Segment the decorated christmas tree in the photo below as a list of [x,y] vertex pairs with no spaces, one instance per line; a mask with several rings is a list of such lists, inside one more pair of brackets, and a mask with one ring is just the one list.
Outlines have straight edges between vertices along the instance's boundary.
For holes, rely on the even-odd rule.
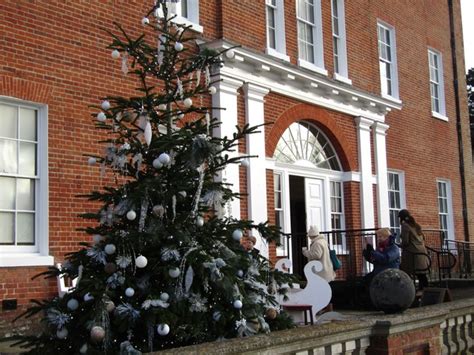
[[247,233],[257,234],[268,242],[280,240],[280,232],[276,227],[232,218],[228,208],[230,199],[241,197],[220,180],[220,173],[230,164],[239,164],[248,157],[232,154],[241,139],[263,127],[237,127],[233,137],[219,137],[212,134],[220,123],[211,116],[213,108],[203,105],[216,91],[212,75],[216,66],[220,66],[222,53],[199,49],[186,26],[173,23],[164,0],[160,0],[141,22],[153,35],[150,40],[144,34],[133,40],[118,24],[109,49],[125,74],[136,77],[139,87],[135,97],[105,97],[93,115],[96,127],[104,131],[105,156],[88,155],[88,163],[96,167],[98,174],[114,174],[116,184],[84,196],[98,203],[99,211],[82,215],[92,225],[85,230],[91,243],[81,243],[81,249],[68,255],[61,268],[52,268],[42,275],[48,277],[68,277],[75,280],[75,286],[61,297],[39,302],[26,312],[26,316],[41,314],[43,330],[38,336],[24,337],[19,341],[33,353],[44,354],[114,354],[118,353],[133,354],[232,337],[241,337],[269,331],[274,325],[280,328],[290,324],[276,321],[284,316],[278,312],[277,297],[286,290],[279,285],[291,283],[289,275],[272,270],[268,260],[256,253],[249,253],[241,247],[240,240]]

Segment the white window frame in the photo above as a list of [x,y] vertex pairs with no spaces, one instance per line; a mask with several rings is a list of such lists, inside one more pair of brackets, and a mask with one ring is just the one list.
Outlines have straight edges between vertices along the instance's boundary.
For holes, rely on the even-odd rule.
[[[275,6],[270,3],[271,0],[266,0],[266,29],[267,43],[266,54],[273,56],[286,61],[290,61],[290,57],[286,53],[285,26],[284,13],[284,0],[275,0]],[[269,8],[273,8],[275,19],[275,48],[270,48],[270,39],[268,18]]]
[[48,178],[48,106],[8,97],[0,96],[0,103],[19,107],[23,107],[37,110],[37,173],[35,181],[35,247],[10,246],[0,245],[0,267],[33,266],[54,265],[54,258],[49,255],[49,201]]
[[[397,58],[396,36],[394,27],[382,21],[378,20],[377,25],[377,41],[378,45],[379,65],[379,69],[381,88],[381,93],[382,97],[393,100],[400,103],[399,96],[398,71]],[[381,28],[385,31],[388,31],[390,44],[389,46],[391,59],[389,60],[383,57],[380,48],[381,44],[386,44],[380,37],[379,32]],[[383,75],[380,67],[382,63],[385,64],[390,64],[391,86],[390,85],[391,94],[388,93],[388,87],[386,91],[384,89],[386,85],[386,79]]]
[[[431,109],[432,115],[433,117],[447,121],[446,112],[445,98],[444,89],[444,76],[442,54],[438,51],[432,48],[428,48],[428,59],[429,77],[430,87]],[[433,103],[434,97],[431,89],[432,85],[436,85],[438,89],[438,96],[437,98],[439,107],[439,111],[435,111]],[[438,67],[432,65],[432,56],[436,58]],[[432,77],[432,70],[437,71],[438,79]]]
[[[191,26],[191,29],[196,32],[203,33],[203,26],[199,25],[199,0],[180,0],[180,2],[176,3],[167,2],[168,9],[170,14],[177,15],[171,20],[175,23],[180,24],[187,26]],[[182,10],[182,2],[186,2],[188,15],[183,17]],[[163,17],[163,13],[160,7],[159,11],[159,15]]]
[[[405,175],[403,171],[387,170],[387,181],[388,203],[389,213],[396,210],[396,216],[395,221],[399,225],[393,225],[390,222],[390,229],[393,231],[397,231],[399,236],[401,230],[399,224],[398,213],[399,211],[406,208],[406,204],[405,181]],[[390,192],[397,193],[399,194],[400,208],[396,208],[390,205]],[[391,190],[389,182],[390,181],[389,176],[390,174],[398,176],[399,190]]]
[[[285,204],[286,200],[286,194],[285,196],[286,186],[286,181],[284,171],[274,170],[273,173],[273,179],[275,175],[279,175],[281,184],[281,191],[279,191],[281,199],[281,209],[279,209],[282,218],[280,219],[281,227],[281,231],[284,233],[288,233],[287,228],[287,212],[286,214],[287,209]],[[282,240],[282,245],[276,248],[276,256],[288,256],[287,240]],[[277,191],[274,184],[273,192],[274,196]],[[274,201],[274,210],[276,214],[277,209]]]
[[[438,216],[439,224],[439,229],[447,231],[447,240],[454,240],[454,222],[453,218],[452,195],[451,184],[450,180],[439,178],[437,180],[436,178],[437,188]],[[440,207],[439,203],[441,198],[445,200],[447,209],[447,212],[441,212],[439,208]],[[442,228],[440,221],[440,216],[445,214],[447,223],[446,229]],[[446,196],[441,196],[440,193],[439,184],[444,184],[446,191]]]
[[[352,81],[348,77],[348,69],[347,54],[346,39],[345,16],[345,0],[331,0],[332,27],[333,49],[334,71],[334,78],[345,83],[352,84]],[[337,18],[337,24],[335,21]],[[336,70],[337,66],[339,70]]]
[[297,28],[298,51],[299,53],[299,46],[300,38],[298,26],[298,23],[302,22],[311,26],[312,27],[313,41],[314,39],[313,48],[314,63],[310,62],[301,58],[298,58],[298,65],[302,67],[319,73],[324,75],[328,74],[324,66],[324,53],[323,42],[322,25],[321,4],[321,0],[313,0],[313,11],[314,23],[310,23],[299,16],[298,3],[306,0],[298,0],[294,3],[296,4]]
[[[329,182],[329,212],[330,210],[329,225],[333,233],[337,230],[333,229],[332,222],[332,215],[340,215],[341,224],[340,229],[336,229],[339,230],[345,230],[345,220],[344,205],[345,207],[344,200],[344,185],[343,181],[330,179]],[[334,238],[330,238],[329,242],[331,248],[335,248],[337,252],[342,253],[347,253],[346,244],[347,240],[345,235],[342,235],[342,244],[334,244]],[[333,198],[340,198],[341,206],[342,211],[338,212],[333,212],[333,208],[332,201]],[[339,184],[340,186],[341,196],[333,196],[331,187],[332,183]]]

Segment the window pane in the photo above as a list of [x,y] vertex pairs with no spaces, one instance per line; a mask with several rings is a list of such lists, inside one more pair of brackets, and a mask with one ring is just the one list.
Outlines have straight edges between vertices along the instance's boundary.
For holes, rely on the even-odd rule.
[[20,139],[26,140],[37,141],[37,111],[32,109],[28,109],[20,108],[20,130],[19,135]]
[[35,181],[31,179],[17,179],[17,210],[24,210],[35,211]]
[[20,142],[19,172],[20,174],[29,175],[33,176],[36,175],[36,144],[32,143],[28,143]]
[[17,213],[17,245],[34,245],[34,217],[35,217],[34,213]]
[[17,158],[17,142],[8,140],[0,139],[0,173],[18,173]]
[[14,244],[14,213],[10,213],[0,212],[0,224],[1,228],[0,239],[0,244],[6,245],[10,245]]
[[[6,177],[0,177],[0,209],[8,209],[12,210],[15,209],[15,179]],[[0,229],[2,226],[0,223]]]
[[5,105],[0,105],[0,137],[17,138],[17,107]]
[[182,0],[181,3],[181,15],[182,17],[186,17],[187,19],[188,15],[188,5],[187,0]]

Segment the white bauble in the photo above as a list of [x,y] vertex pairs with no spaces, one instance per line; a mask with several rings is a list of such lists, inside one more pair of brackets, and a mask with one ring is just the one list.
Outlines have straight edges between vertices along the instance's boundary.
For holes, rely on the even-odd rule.
[[182,191],[178,192],[184,199],[187,195],[186,191]]
[[176,42],[174,46],[174,49],[179,52],[183,50],[184,48],[183,44],[179,42]]
[[248,159],[242,159],[240,162],[240,164],[244,167],[249,167],[250,163]]
[[159,335],[164,336],[166,336],[170,331],[170,327],[166,324],[159,324],[157,327],[157,331]]
[[68,330],[66,328],[62,328],[56,332],[56,335],[58,339],[65,339],[68,335]]
[[235,300],[233,303],[233,307],[236,309],[241,309],[243,305],[242,301],[238,300]]
[[115,49],[115,51],[114,49],[111,53],[111,55],[113,59],[117,59],[120,58],[120,53],[119,51]]
[[141,21],[142,25],[146,25],[150,23],[149,19],[147,17],[143,17]]
[[191,98],[186,98],[183,102],[183,103],[186,108],[190,108],[191,107],[193,103]]
[[155,169],[159,169],[164,165],[161,162],[159,158],[155,158],[157,159],[154,159],[152,164]]
[[115,309],[115,305],[113,301],[109,300],[105,302],[105,306],[108,313],[110,313],[114,311]]
[[132,288],[130,287],[125,290],[125,295],[128,297],[133,297],[135,293],[135,290]]
[[79,352],[82,354],[86,354],[88,350],[88,347],[86,343],[80,348]]
[[174,268],[170,269],[168,273],[169,273],[169,276],[173,278],[177,278],[180,274],[180,272],[179,268]]
[[94,296],[93,295],[92,296],[89,292],[85,294],[83,298],[85,302],[91,301],[94,300]]
[[102,112],[101,112],[97,114],[97,120],[100,122],[104,122],[106,119],[106,115]]
[[164,302],[167,302],[169,299],[169,294],[165,292],[160,295],[160,299]]
[[212,95],[216,94],[217,90],[216,87],[212,86],[210,86],[208,90],[211,95]]
[[233,239],[237,241],[240,241],[243,235],[243,234],[242,230],[238,229],[237,229],[233,232],[232,237]]
[[111,255],[115,253],[116,251],[116,246],[113,244],[107,244],[104,249],[104,250],[106,254]]
[[141,255],[137,257],[135,261],[135,265],[139,268],[145,268],[148,262],[147,258],[145,256]]
[[161,218],[162,218],[165,212],[165,208],[161,205],[155,205],[152,210],[155,215]]
[[215,311],[213,314],[213,320],[215,321],[219,321],[222,315],[220,311]]
[[136,216],[136,212],[133,210],[129,210],[131,211],[128,211],[126,215],[127,219],[131,221],[135,220]]
[[107,110],[110,109],[111,106],[109,101],[106,100],[102,101],[101,106],[101,107],[103,110]]
[[67,303],[67,308],[72,311],[73,311],[77,310],[79,306],[79,302],[76,299],[72,298]]
[[97,160],[95,157],[90,157],[88,160],[88,165],[92,165],[91,166],[96,164]]
[[238,270],[236,274],[236,275],[241,278],[245,275],[244,274],[242,270]]
[[94,234],[96,235],[93,235],[93,240],[94,244],[98,244],[99,243],[103,240],[103,236],[98,234]]
[[96,342],[100,342],[104,340],[105,336],[105,329],[100,326],[93,326],[90,333],[91,339],[92,341]]
[[234,58],[235,54],[234,50],[230,49],[232,50],[229,50],[225,53],[226,57],[230,59]]
[[158,109],[163,111],[166,110],[167,107],[166,104],[160,104],[159,106],[158,104]]
[[171,160],[170,156],[166,153],[162,153],[158,158],[160,162],[164,165],[168,165],[169,164]]
[[204,224],[204,218],[200,216],[199,215],[196,219],[196,224],[198,227],[202,227]]

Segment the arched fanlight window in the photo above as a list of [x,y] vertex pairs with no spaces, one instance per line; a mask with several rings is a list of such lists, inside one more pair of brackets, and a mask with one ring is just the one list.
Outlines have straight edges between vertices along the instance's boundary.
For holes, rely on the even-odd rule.
[[291,124],[283,134],[278,142],[274,155],[274,158],[278,161],[286,163],[296,163],[304,165],[309,165],[308,163],[319,168],[341,171],[341,166],[335,150],[325,135],[317,128],[307,122],[302,121]]

